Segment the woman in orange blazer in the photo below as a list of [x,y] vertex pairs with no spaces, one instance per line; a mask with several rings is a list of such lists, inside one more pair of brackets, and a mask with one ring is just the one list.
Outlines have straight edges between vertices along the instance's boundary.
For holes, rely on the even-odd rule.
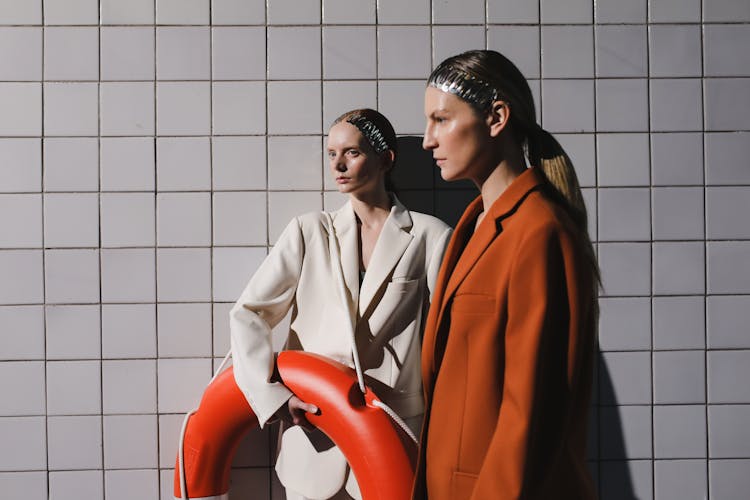
[[586,213],[574,171],[560,145],[536,123],[533,97],[524,76],[508,59],[494,51],[471,51],[445,60],[431,74],[425,94],[426,127],[423,147],[431,150],[444,180],[472,179],[481,195],[468,206],[454,232],[442,264],[425,328],[422,355],[423,382],[427,406],[422,435],[414,498],[435,500],[592,499],[596,497],[585,462],[585,443],[594,354],[598,273],[586,226]]

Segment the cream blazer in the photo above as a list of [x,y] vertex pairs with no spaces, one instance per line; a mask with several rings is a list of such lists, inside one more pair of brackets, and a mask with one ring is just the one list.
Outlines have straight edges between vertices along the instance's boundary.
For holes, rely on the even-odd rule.
[[[291,310],[290,339],[304,350],[324,355],[353,367],[351,336],[347,322],[354,322],[360,360],[365,374],[380,382],[375,389],[381,399],[403,418],[418,422],[424,410],[420,366],[421,335],[430,297],[451,231],[450,227],[435,217],[408,211],[394,195],[394,204],[379,237],[360,288],[358,234],[354,210],[349,202],[331,214],[332,226],[323,212],[310,213],[294,218],[288,225],[267,257],[253,276],[230,312],[231,344],[236,382],[263,426],[293,394],[283,384],[271,381],[274,365],[271,331]],[[276,470],[283,485],[309,498],[328,498],[340,489],[346,479],[346,461],[336,447],[318,452],[300,428],[295,426],[285,431]],[[346,303],[340,295],[337,273],[342,273],[346,287]],[[332,259],[331,240],[338,244],[341,263]],[[335,237],[329,238],[331,226]]]

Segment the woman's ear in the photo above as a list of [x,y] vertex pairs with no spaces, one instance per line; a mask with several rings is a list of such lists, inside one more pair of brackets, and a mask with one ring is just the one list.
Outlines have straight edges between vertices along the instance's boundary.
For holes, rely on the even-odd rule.
[[395,162],[395,153],[392,149],[388,149],[382,153],[383,163],[387,173],[393,166]]
[[490,129],[490,135],[493,137],[497,137],[505,129],[510,117],[510,109],[507,103],[501,100],[493,102],[487,117],[487,122]]

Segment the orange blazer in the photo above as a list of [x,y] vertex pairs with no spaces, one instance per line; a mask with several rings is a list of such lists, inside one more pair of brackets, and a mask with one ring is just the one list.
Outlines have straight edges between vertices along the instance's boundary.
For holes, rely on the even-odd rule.
[[594,354],[596,311],[592,274],[575,228],[564,210],[547,196],[551,187],[541,173],[532,167],[520,175],[494,203],[474,233],[475,222],[482,209],[481,196],[470,204],[455,229],[442,263],[425,328],[421,358],[426,408],[414,494],[414,499],[444,500],[567,499],[584,500],[596,498],[585,460],[585,444]]

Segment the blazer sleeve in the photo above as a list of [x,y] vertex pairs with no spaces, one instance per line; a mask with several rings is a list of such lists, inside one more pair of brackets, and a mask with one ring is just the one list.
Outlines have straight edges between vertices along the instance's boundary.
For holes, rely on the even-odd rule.
[[428,304],[432,299],[432,294],[434,290],[439,270],[449,241],[453,230],[448,226],[440,235],[437,239],[428,263],[427,265],[426,274],[428,292],[429,296],[427,298]]
[[555,461],[560,456],[568,404],[571,367],[568,366],[569,328],[579,313],[575,287],[586,286],[583,282],[578,283],[573,263],[573,250],[569,238],[557,228],[546,227],[529,235],[519,247],[508,285],[508,318],[504,339],[504,354],[505,370],[502,382],[502,401],[496,427],[471,498],[475,500],[490,498],[516,499],[523,498],[536,498],[534,491],[543,487]]
[[295,218],[285,229],[269,254],[249,282],[230,312],[230,334],[235,380],[257,417],[261,428],[291,396],[292,392],[281,383],[271,381],[275,360],[272,344],[272,330],[286,315],[293,303],[300,276],[304,254],[304,242],[300,222]]

